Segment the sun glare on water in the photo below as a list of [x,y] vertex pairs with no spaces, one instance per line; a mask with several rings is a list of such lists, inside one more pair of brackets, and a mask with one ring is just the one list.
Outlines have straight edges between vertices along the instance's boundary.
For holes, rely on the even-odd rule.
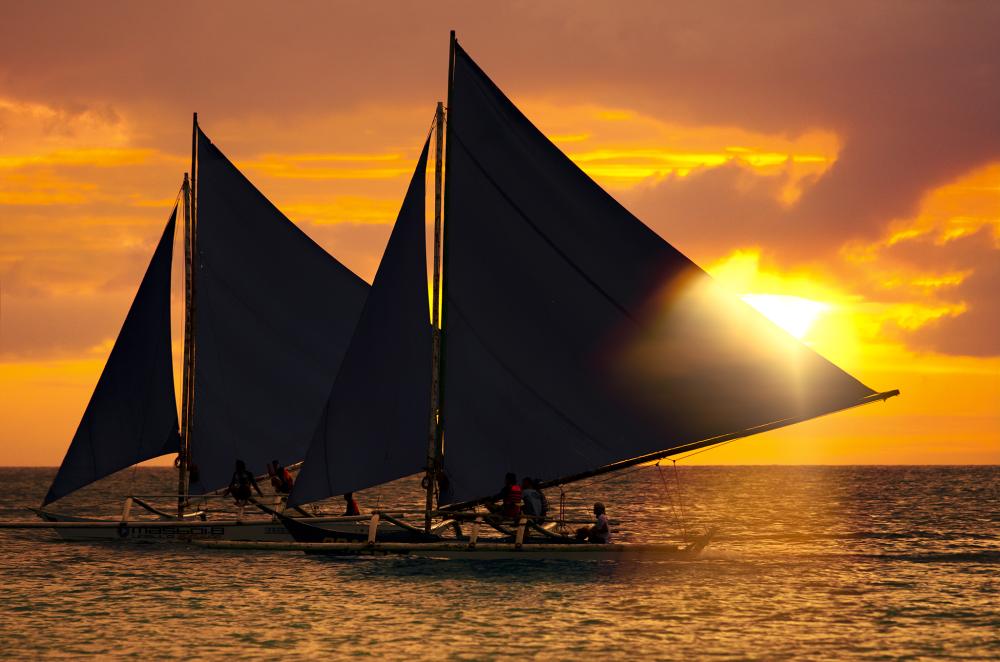
[[741,297],[744,301],[752,306],[777,325],[798,339],[803,339],[818,318],[829,309],[829,305],[808,299],[788,295],[766,294],[748,294]]

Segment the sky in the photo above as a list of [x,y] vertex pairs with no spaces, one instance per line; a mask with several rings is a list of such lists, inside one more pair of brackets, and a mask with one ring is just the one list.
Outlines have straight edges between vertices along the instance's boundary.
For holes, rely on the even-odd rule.
[[56,466],[65,453],[178,193],[183,172],[190,168],[191,112],[198,111],[202,129],[282,211],[334,256],[370,282],[438,102],[446,95],[448,29],[526,115],[576,163],[651,228],[788,331],[877,391],[900,388],[901,397],[730,444],[686,461],[694,463],[943,464],[1000,463],[1000,40],[1000,2],[548,2],[544,3],[392,2],[100,2],[25,3],[0,0],[0,336],[0,465]]

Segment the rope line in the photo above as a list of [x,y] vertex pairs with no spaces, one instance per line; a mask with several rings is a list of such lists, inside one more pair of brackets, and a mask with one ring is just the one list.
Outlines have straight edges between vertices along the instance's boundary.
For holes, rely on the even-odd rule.
[[672,460],[675,482],[677,489],[678,501],[681,519],[681,524],[685,537],[687,536],[686,518],[684,512],[683,497],[680,485],[679,476],[677,469],[677,460]]
[[677,511],[673,494],[669,488],[659,460],[655,466],[663,488],[669,500],[673,522],[675,527],[683,530],[683,525]]
[[743,439],[741,436],[740,438],[736,438],[697,450],[672,460],[674,462],[680,461],[699,454],[720,448],[726,445]]

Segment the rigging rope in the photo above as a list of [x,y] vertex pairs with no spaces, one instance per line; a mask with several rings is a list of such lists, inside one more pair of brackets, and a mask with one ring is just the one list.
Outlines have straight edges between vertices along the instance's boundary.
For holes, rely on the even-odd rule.
[[679,517],[675,505],[673,494],[669,488],[663,473],[662,467],[660,461],[656,462],[655,466],[663,488],[669,499],[672,517],[675,525],[678,529],[685,530],[684,524]]
[[566,496],[565,491],[561,485],[560,487],[560,499],[559,514],[560,528],[565,529],[566,525],[565,506]]
[[677,471],[677,460],[672,460],[675,483],[677,487],[678,501],[682,525],[682,529],[686,538],[687,534],[686,519],[684,512],[682,491],[680,486],[679,475]]
[[699,454],[720,448],[726,445],[742,439],[743,438],[735,438],[724,442],[706,447],[692,452],[682,456],[672,461],[676,464],[677,461],[680,461]]

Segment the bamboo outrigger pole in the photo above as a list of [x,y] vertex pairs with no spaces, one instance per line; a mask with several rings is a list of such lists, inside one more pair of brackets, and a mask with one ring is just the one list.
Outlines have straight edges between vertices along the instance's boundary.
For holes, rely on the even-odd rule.
[[197,152],[198,124],[197,113],[193,113],[193,120],[191,177],[186,172],[184,182],[185,227],[184,238],[185,281],[185,324],[182,385],[182,418],[181,443],[178,456],[179,462],[177,515],[179,519],[183,519],[189,490],[191,434],[193,425],[195,348],[194,343],[195,293],[194,268],[194,258],[196,250],[197,178]]
[[724,434],[674,447],[667,450],[658,451],[607,465],[591,470],[556,479],[539,482],[539,489],[557,486],[618,471],[635,466],[664,459],[675,455],[686,454],[696,450],[718,445],[765,432],[778,429],[863,405],[886,400],[899,395],[899,389],[872,394],[857,401],[831,410],[814,412],[803,415],[791,417],[733,432]]

